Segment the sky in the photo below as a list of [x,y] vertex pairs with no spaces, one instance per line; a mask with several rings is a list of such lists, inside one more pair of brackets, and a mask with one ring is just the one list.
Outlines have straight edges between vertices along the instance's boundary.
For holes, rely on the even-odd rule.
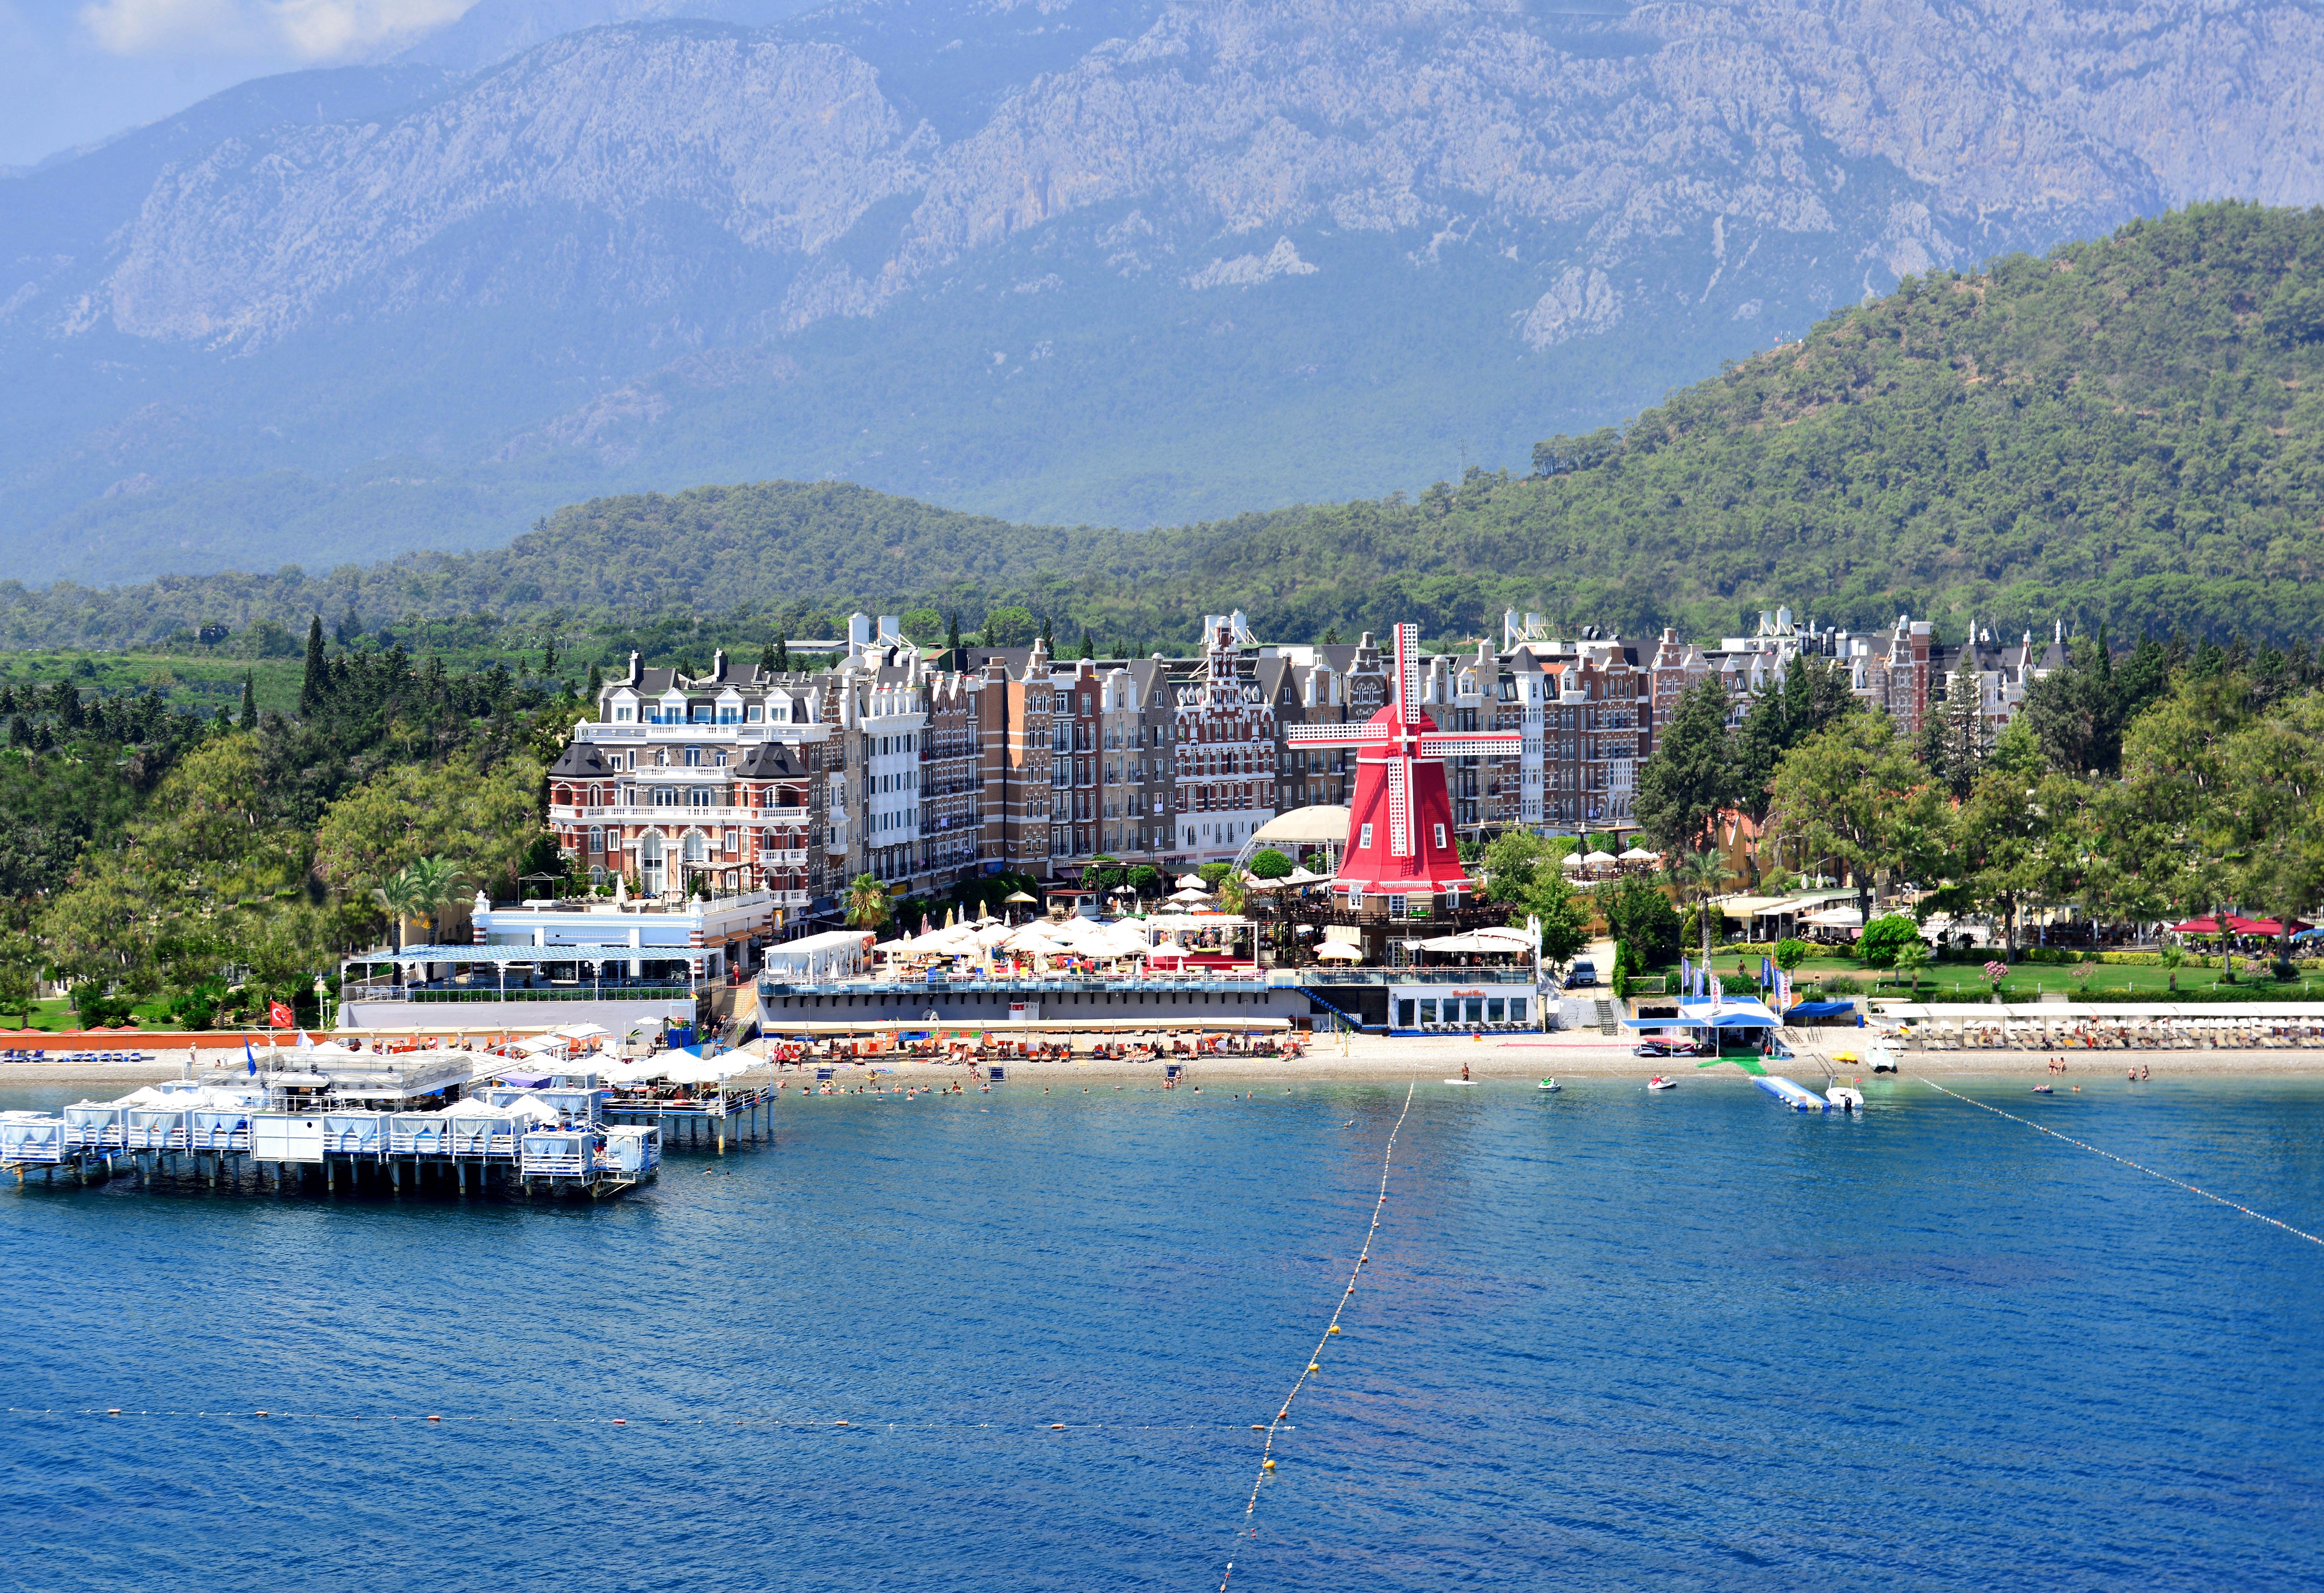
[[461,14],[474,0],[0,0],[0,166],[23,166],[168,115],[233,84],[270,73],[376,58]]

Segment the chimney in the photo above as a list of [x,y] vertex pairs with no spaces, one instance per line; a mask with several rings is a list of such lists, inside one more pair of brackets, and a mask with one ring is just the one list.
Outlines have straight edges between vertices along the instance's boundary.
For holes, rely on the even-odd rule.
[[722,684],[725,682],[727,668],[727,654],[724,649],[715,649],[712,677],[714,681]]
[[640,684],[641,677],[641,658],[640,652],[633,650],[630,653],[627,678],[627,684],[633,686]]

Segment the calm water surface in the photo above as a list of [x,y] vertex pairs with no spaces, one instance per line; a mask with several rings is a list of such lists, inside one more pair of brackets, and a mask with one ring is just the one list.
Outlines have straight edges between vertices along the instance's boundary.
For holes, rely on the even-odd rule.
[[[1400,1090],[1320,1086],[1241,1101],[1219,1090],[787,1100],[772,1146],[720,1157],[674,1154],[659,1185],[606,1207],[33,1187],[0,1193],[10,1407],[0,1464],[1,1583],[27,1586],[591,1588],[1083,1589],[1214,1587],[1231,1552],[1236,1590],[1471,1588],[2316,1588],[2324,1577],[2324,1250],[1910,1083],[1879,1087],[1861,1120],[1797,1117],[1732,1080],[1652,1097],[1628,1082],[1421,1090],[1398,1146],[1377,1260],[1280,1445],[1252,1538],[1238,1538],[1263,1423],[1303,1366],[1361,1240]],[[2324,1231],[2324,1090],[2311,1084],[2115,1083],[2034,1105],[2021,1080],[1974,1091],[2313,1231]],[[216,1415],[88,1416],[107,1406]]]

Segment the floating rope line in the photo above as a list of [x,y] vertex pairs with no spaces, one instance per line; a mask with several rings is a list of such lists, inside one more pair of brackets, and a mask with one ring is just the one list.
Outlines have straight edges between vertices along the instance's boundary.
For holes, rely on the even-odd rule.
[[1923,1077],[1920,1081],[1944,1094],[2097,1155],[2224,1206],[2311,1243],[2324,1246],[2324,1238],[2188,1183],[1977,1100],[1962,1095]]
[[[1330,1338],[1340,1331],[1339,1321],[1355,1290],[1355,1280],[1369,1259],[1370,1245],[1379,1227],[1386,1197],[1394,1143],[1409,1111],[1416,1087],[1416,1080],[1408,1084],[1407,1098],[1386,1141],[1379,1189],[1364,1245],[1342,1295],[1309,1360],[1283,1402],[1277,1416],[1268,1425],[1259,1466],[1246,1509],[1246,1523],[1253,1519],[1261,1487],[1275,1467],[1270,1452],[1277,1432],[1288,1429],[1292,1405],[1310,1377],[1320,1372],[1320,1357]],[[1229,1558],[1220,1585],[1221,1593],[1225,1593],[1234,1564]]]
[[701,1427],[768,1428],[797,1431],[844,1430],[852,1433],[1013,1432],[1049,1433],[1135,1432],[1215,1432],[1237,1431],[1263,1432],[1259,1424],[1213,1423],[1169,1423],[1026,1422],[958,1423],[787,1416],[614,1416],[496,1415],[332,1411],[297,1411],[275,1408],[222,1411],[151,1410],[114,1407],[33,1408],[5,1407],[5,1414],[33,1420],[46,1418],[160,1418],[227,1423],[268,1421],[437,1425],[574,1425],[619,1428]]

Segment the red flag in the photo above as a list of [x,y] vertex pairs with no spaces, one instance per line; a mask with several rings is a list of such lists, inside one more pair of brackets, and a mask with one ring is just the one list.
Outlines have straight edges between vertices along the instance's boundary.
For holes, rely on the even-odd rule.
[[295,1016],[290,1008],[279,1001],[271,1001],[268,1009],[269,1023],[271,1027],[284,1028],[295,1027]]

